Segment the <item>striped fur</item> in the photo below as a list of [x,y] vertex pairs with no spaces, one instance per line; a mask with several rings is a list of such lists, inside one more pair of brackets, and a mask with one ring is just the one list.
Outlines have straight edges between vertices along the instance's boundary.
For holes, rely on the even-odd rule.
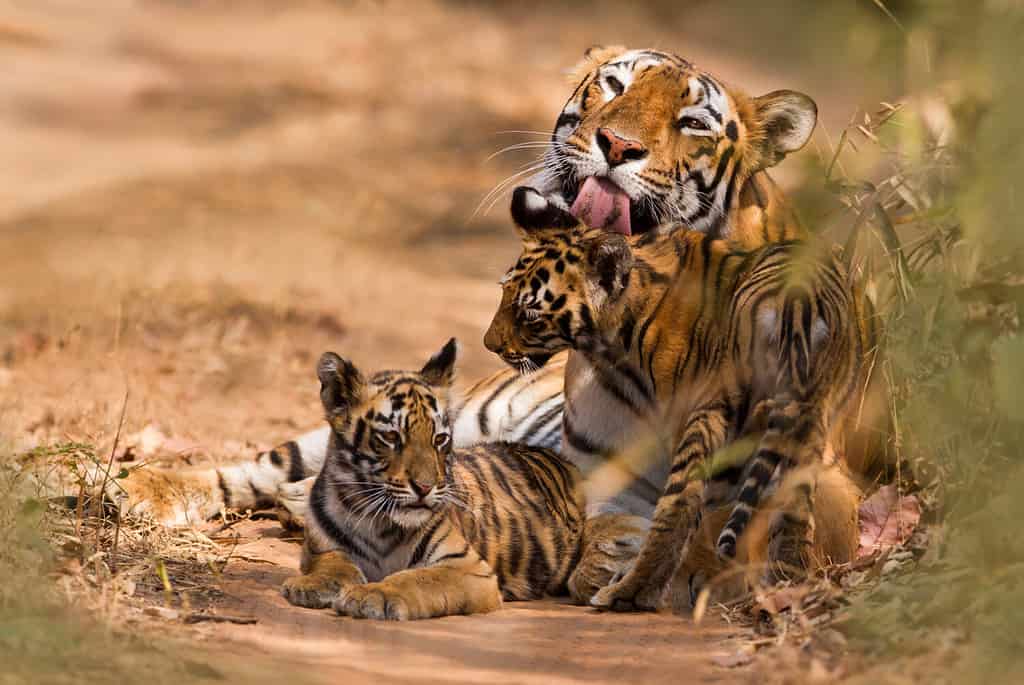
[[[559,115],[543,160],[543,170],[528,183],[564,209],[573,203],[586,177],[604,177],[629,194],[631,234],[668,230],[681,225],[749,247],[801,237],[802,230],[779,190],[764,171],[807,142],[817,119],[816,106],[808,96],[792,91],[776,91],[754,99],[679,56],[656,50],[631,50],[617,47],[591,50],[574,72],[575,89]],[[602,131],[630,144],[635,153],[631,160],[612,160],[602,146]]]
[[[785,119],[778,108],[790,101],[802,115],[803,130],[813,123],[814,107],[808,98],[785,90],[754,99],[680,57],[659,50],[592,49],[573,73],[573,91],[556,120],[540,173],[530,181],[558,206],[569,207],[587,175],[607,176],[630,194],[635,233],[682,225],[709,232],[750,248],[804,235],[795,216],[766,171],[801,141],[772,145],[769,131]],[[594,371],[582,356],[563,351],[528,377],[508,368],[452,396],[453,443],[463,447],[482,442],[509,441],[557,449],[586,473],[601,468],[626,428],[615,397],[594,380]],[[324,463],[329,431],[325,426],[255,457],[254,461],[188,472],[140,469],[119,483],[128,493],[126,510],[148,514],[169,525],[188,525],[215,516],[225,507],[243,510],[282,504],[301,521],[306,492]],[[631,475],[630,486],[607,498],[596,492],[590,502],[594,513],[626,512],[649,517],[668,471],[658,463]],[[603,162],[593,134],[602,126],[641,143],[648,152],[644,159],[612,167]],[[713,136],[681,126],[685,100],[686,115],[706,123]],[[606,566],[608,560],[600,558],[593,565]]]
[[328,352],[321,360],[319,372],[330,431],[327,459],[311,490],[301,575],[286,581],[281,592],[294,604],[316,608],[332,605],[338,613],[358,617],[400,620],[489,611],[499,607],[502,599],[519,600],[564,593],[569,573],[579,556],[585,509],[577,470],[549,450],[505,443],[483,444],[467,449],[452,448],[448,393],[455,365],[455,345],[453,340],[419,372],[382,372],[365,380],[352,364]]
[[[837,255],[819,255],[805,243],[785,242],[746,252],[698,231],[678,230],[666,238],[631,237],[575,226],[575,219],[566,213],[551,228],[551,213],[535,190],[520,187],[513,198],[513,213],[524,241],[523,253],[504,279],[502,302],[485,338],[488,348],[506,359],[537,357],[571,347],[590,363],[594,382],[615,398],[626,428],[613,449],[599,456],[635,467],[636,455],[622,459],[635,445],[648,443],[640,462],[668,465],[668,476],[656,505],[650,533],[633,568],[622,580],[596,593],[591,603],[611,609],[656,608],[675,570],[694,521],[696,506],[683,494],[696,466],[705,464],[719,450],[748,439],[754,453],[707,488],[718,491],[734,482],[732,512],[717,541],[720,556],[733,558],[737,540],[776,475],[825,462],[827,445],[842,446],[847,415],[854,413],[869,382],[877,343],[874,330],[859,323],[872,320],[869,304],[857,292]],[[791,536],[804,536],[813,524],[814,469],[801,469],[807,476],[795,485],[798,501],[788,512]],[[804,540],[795,540],[780,549],[798,551]],[[786,561],[800,564],[798,553]]]

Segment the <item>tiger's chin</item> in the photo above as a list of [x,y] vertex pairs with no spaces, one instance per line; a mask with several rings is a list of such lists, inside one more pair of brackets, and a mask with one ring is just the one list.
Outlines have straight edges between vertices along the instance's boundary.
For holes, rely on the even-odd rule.
[[521,375],[528,375],[541,369],[550,359],[554,353],[543,352],[534,354],[506,354],[502,355],[502,359],[510,366],[516,370]]
[[404,506],[397,509],[390,517],[395,524],[403,528],[410,529],[415,529],[423,527],[437,512],[432,508],[427,506]]

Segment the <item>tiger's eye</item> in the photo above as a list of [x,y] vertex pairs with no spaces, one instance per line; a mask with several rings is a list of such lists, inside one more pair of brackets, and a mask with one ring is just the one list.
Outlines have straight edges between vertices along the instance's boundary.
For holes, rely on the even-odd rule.
[[450,439],[450,435],[446,433],[438,433],[434,438],[433,442],[435,447],[439,449],[445,447],[449,443]]

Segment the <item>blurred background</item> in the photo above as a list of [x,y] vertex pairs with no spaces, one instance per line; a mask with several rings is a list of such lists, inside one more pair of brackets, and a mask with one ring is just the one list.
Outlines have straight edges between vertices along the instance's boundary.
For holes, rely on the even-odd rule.
[[[1018,190],[1024,167],[1022,4],[1016,0],[857,0],[770,2],[368,2],[337,0],[0,0],[0,371],[0,455],[70,444],[109,449],[127,392],[124,432],[157,434],[174,461],[193,463],[242,457],[320,424],[313,364],[329,348],[368,368],[416,366],[453,334],[464,342],[463,379],[470,380],[498,367],[479,342],[499,296],[495,282],[519,250],[507,218],[507,196],[487,193],[533,159],[504,147],[545,137],[570,90],[564,73],[594,43],[673,50],[753,95],[787,87],[812,95],[821,119],[812,142],[773,172],[814,231],[847,246],[860,276],[872,283],[885,321],[897,447],[911,471],[900,477],[925,503],[928,538],[909,558],[913,570],[855,596],[839,625],[861,652],[881,658],[860,669],[865,682],[933,681],[937,664],[952,682],[997,682],[1020,671],[1024,558],[1021,449],[1024,438],[1024,347],[1017,332],[1024,298],[1024,223]],[[8,571],[29,563],[2,553],[20,540],[24,506],[0,506],[0,606],[32,583]],[[889,665],[895,655],[910,665],[898,674]]]
[[898,93],[901,74],[864,68],[899,32],[871,2],[836,3],[829,21],[845,30],[832,41],[807,40],[816,30],[816,2],[765,8],[739,3],[518,3],[223,0],[3,0],[0,22],[0,148],[6,151],[0,182],[0,429],[15,437],[58,427],[67,434],[94,432],[116,420],[124,388],[130,388],[129,427],[157,421],[164,431],[196,439],[217,457],[241,442],[274,443],[320,422],[313,365],[320,352],[332,348],[371,369],[419,364],[453,334],[464,342],[464,380],[499,367],[480,342],[498,297],[495,282],[518,252],[507,217],[507,194],[481,204],[489,190],[532,159],[533,152],[492,155],[511,144],[545,137],[572,88],[564,75],[593,43],[620,44],[673,50],[753,94],[793,87],[817,99],[822,119],[814,144],[781,167],[775,177],[788,189],[802,187],[855,111]]

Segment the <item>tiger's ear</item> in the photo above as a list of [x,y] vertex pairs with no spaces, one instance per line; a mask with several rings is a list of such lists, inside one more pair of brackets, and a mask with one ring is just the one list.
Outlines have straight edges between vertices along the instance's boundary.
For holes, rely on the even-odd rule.
[[563,235],[579,225],[579,220],[567,211],[555,204],[535,189],[527,186],[520,186],[512,193],[511,214],[514,222],[522,237],[526,239],[541,239],[555,235]]
[[593,45],[584,52],[583,59],[574,66],[568,73],[571,84],[575,85],[582,81],[586,76],[598,66],[615,58],[627,52],[627,47],[618,45],[614,46]]
[[780,162],[786,155],[803,147],[809,140],[816,124],[817,116],[817,106],[811,98],[799,92],[788,90],[778,90],[753,99],[755,121],[750,128],[754,134],[755,148],[759,155],[758,168],[770,167]]
[[629,278],[634,262],[634,257],[626,238],[622,234],[614,232],[606,232],[591,241],[586,251],[588,264],[588,272],[597,283],[609,296],[614,298],[622,292],[628,284]]
[[365,384],[362,374],[351,362],[332,352],[325,352],[320,358],[317,367],[317,372],[321,385],[320,396],[328,419],[347,415],[355,405],[362,400]]
[[428,384],[434,387],[447,388],[451,386],[454,380],[459,346],[456,338],[451,338],[442,349],[429,359],[420,372]]

